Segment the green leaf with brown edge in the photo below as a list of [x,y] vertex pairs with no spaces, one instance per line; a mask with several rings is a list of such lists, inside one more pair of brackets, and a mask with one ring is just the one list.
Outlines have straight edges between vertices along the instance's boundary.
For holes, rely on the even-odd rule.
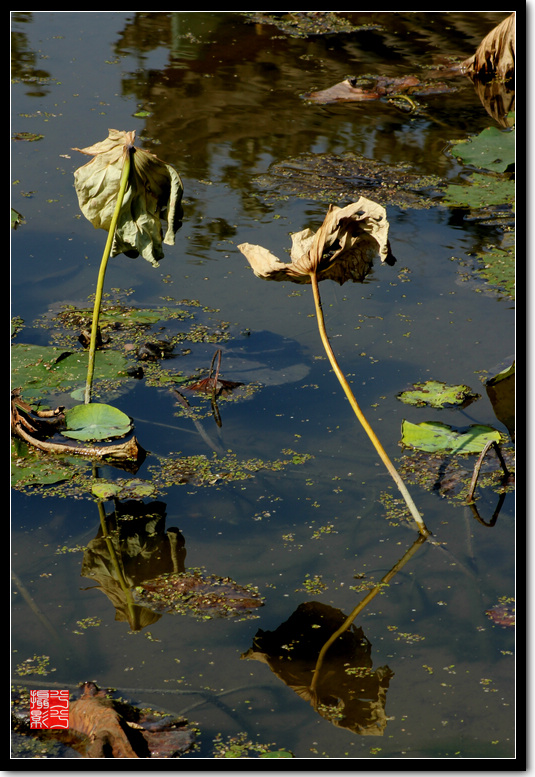
[[406,404],[422,406],[427,405],[437,408],[458,405],[463,405],[480,397],[468,385],[448,385],[442,382],[430,380],[423,383],[418,383],[414,384],[413,388],[398,394],[396,397]]

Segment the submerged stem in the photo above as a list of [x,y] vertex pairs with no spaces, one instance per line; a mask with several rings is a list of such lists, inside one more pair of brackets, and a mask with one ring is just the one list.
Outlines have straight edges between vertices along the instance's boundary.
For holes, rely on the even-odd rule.
[[392,463],[372,428],[366,419],[353,394],[345,376],[339,366],[329,341],[325,326],[316,272],[311,272],[310,275],[314,298],[320,335],[326,352],[332,367],[350,403],[352,408],[394,481],[398,487],[412,515],[418,526],[420,533],[427,538],[431,533],[427,528],[403,481]]
[[108,236],[100,266],[97,282],[93,312],[89,350],[88,367],[84,403],[90,404],[95,362],[96,343],[98,330],[98,323],[102,298],[105,275],[119,216],[128,182],[130,170],[131,151],[132,147],[125,147],[125,155],[122,174],[115,208],[108,232]]

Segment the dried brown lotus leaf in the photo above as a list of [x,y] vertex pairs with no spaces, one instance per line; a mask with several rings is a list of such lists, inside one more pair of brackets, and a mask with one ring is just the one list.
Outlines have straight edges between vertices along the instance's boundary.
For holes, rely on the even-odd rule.
[[390,254],[388,238],[388,225],[385,208],[372,201],[362,197],[358,201],[343,208],[331,206],[319,230],[315,233],[308,229],[292,234],[291,263],[280,262],[268,249],[248,243],[240,244],[238,248],[248,260],[255,274],[259,277],[271,280],[288,280],[299,283],[310,283],[310,273],[316,272],[319,280],[330,279],[342,284],[347,280],[362,281],[371,269],[374,257],[378,255],[382,262],[388,261]]

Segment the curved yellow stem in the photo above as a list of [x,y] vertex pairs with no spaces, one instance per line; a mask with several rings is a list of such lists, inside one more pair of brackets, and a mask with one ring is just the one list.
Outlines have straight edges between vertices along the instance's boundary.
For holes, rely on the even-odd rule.
[[416,507],[404,483],[364,415],[355,398],[344,374],[339,366],[329,341],[325,326],[317,276],[314,271],[310,275],[313,292],[319,330],[324,347],[332,367],[349,401],[354,412],[400,491],[412,515],[418,526],[420,533],[427,538],[431,533],[427,528]]

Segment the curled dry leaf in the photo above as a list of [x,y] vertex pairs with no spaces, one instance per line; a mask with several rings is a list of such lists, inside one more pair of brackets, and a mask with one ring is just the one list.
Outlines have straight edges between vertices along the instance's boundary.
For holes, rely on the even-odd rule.
[[[75,186],[80,208],[84,216],[97,228],[109,230],[115,207],[126,153],[131,153],[131,166],[129,178],[114,238],[111,255],[115,256],[121,253],[134,257],[141,255],[156,267],[163,256],[162,243],[173,246],[182,215],[181,201],[183,192],[182,180],[174,168],[149,152],[134,146],[135,131],[127,132],[110,129],[107,139],[88,147],[73,149],[94,157],[74,172]],[[164,237],[161,221],[162,217],[167,220],[167,229]]]
[[358,201],[342,208],[331,205],[320,229],[315,233],[308,229],[292,234],[291,263],[280,262],[270,251],[260,246],[246,243],[237,246],[249,262],[255,274],[261,278],[278,281],[287,280],[299,283],[309,283],[311,274],[316,272],[318,280],[330,279],[342,284],[348,280],[362,281],[371,269],[374,257],[378,255],[382,261],[391,264],[395,261],[391,254],[388,239],[388,225],[385,208],[361,196]]
[[514,78],[515,68],[515,56],[516,42],[515,38],[516,26],[516,14],[512,13],[491,31],[481,42],[474,55],[464,61],[461,65],[461,71],[471,77],[475,76],[490,79],[496,78],[502,81],[507,81]]

